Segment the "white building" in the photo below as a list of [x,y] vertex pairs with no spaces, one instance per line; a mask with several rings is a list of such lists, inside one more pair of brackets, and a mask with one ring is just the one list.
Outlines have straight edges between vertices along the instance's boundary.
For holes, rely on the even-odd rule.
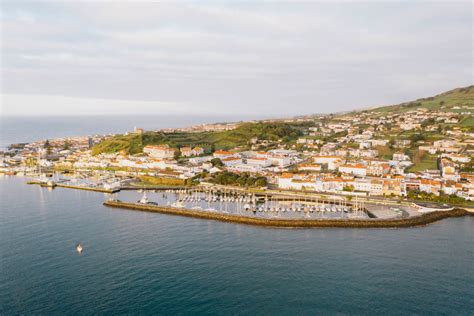
[[314,157],[313,158],[313,162],[317,164],[327,164],[329,170],[333,170],[337,169],[338,166],[341,162],[342,164],[342,158],[337,156],[316,156]]
[[252,165],[257,165],[264,168],[272,165],[272,160],[267,158],[263,158],[254,157],[250,158],[247,158],[247,164]]
[[150,156],[156,158],[164,159],[167,158],[173,158],[175,153],[175,149],[171,148],[167,145],[148,145],[144,147],[143,152],[148,154]]
[[350,174],[357,176],[364,177],[367,175],[367,167],[362,165],[341,165],[343,166],[339,166],[339,171],[343,173]]

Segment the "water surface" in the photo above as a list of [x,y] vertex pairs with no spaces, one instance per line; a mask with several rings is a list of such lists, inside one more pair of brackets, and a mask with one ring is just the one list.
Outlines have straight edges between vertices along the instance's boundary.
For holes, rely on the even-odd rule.
[[[273,229],[158,214],[108,208],[100,205],[106,196],[100,193],[58,188],[51,190],[24,184],[25,178],[3,176],[0,180],[0,314],[80,314],[103,313],[220,314],[374,314],[397,315],[432,314],[472,315],[474,311],[474,217],[447,219],[425,227],[399,229]],[[84,253],[80,256],[74,251],[77,241],[84,245]]]
[[207,123],[230,122],[235,121],[255,119],[259,117],[251,116],[194,116],[191,115],[187,116],[160,116],[156,115],[146,116],[112,116],[46,116],[42,117],[38,116],[0,116],[0,149],[5,148],[12,143],[29,142],[46,139],[62,137],[83,136],[100,134],[119,133],[123,133],[133,131],[134,127],[139,127],[149,130],[156,130],[166,128],[170,128],[187,127],[193,125]]

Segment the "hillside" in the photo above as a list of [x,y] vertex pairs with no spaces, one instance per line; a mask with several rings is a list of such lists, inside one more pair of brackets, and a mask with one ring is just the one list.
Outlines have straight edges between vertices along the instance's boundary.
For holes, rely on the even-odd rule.
[[105,140],[93,147],[92,151],[94,155],[102,153],[108,153],[117,152],[122,150],[129,154],[134,154],[142,152],[143,147],[147,145],[158,144],[167,144],[172,147],[195,146],[200,146],[204,148],[208,151],[214,149],[230,149],[239,146],[248,147],[250,140],[255,137],[262,139],[273,141],[281,139],[285,142],[290,142],[301,136],[305,123],[295,123],[291,124],[275,122],[273,123],[244,123],[235,129],[227,131],[190,133],[182,132],[165,133],[161,132],[146,132],[141,135],[136,134],[118,135]]
[[[315,121],[309,122],[299,122],[294,119],[292,123],[279,121],[252,123],[243,123],[233,130],[226,131],[204,132],[191,133],[187,132],[174,132],[170,133],[158,132],[146,132],[141,135],[135,134],[117,135],[107,139],[93,147],[92,154],[109,153],[123,151],[129,154],[141,153],[144,146],[156,144],[167,144],[172,147],[177,148],[188,146],[201,146],[208,152],[218,149],[230,149],[238,147],[242,149],[248,149],[252,138],[257,137],[261,140],[276,141],[280,139],[286,144],[294,142],[298,137],[303,135],[303,129],[315,125]],[[466,129],[474,129],[474,86],[454,89],[438,95],[396,105],[391,105],[363,111],[356,111],[342,114],[346,116],[357,115],[361,113],[370,113],[370,116],[382,116],[386,113],[391,112],[403,113],[421,108],[432,110],[460,113],[460,126]],[[338,137],[343,136],[340,132],[324,138],[328,141],[333,141]],[[338,115],[322,118],[325,123],[338,120]],[[361,124],[360,128],[368,127]]]
[[431,110],[437,110],[445,112],[452,112],[463,113],[467,112],[474,113],[474,86],[471,85],[467,87],[454,89],[435,96],[418,99],[414,101],[393,105],[380,107],[370,110],[376,112],[404,112],[420,108],[425,108]]

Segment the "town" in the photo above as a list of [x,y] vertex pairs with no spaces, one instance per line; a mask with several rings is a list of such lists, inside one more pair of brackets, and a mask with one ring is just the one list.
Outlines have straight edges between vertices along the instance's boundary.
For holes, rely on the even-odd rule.
[[[199,184],[218,185],[298,192],[311,192],[352,197],[417,201],[426,201],[443,204],[461,205],[474,200],[474,121],[472,106],[453,106],[446,108],[441,100],[438,108],[431,109],[411,103],[395,108],[383,108],[338,114],[306,116],[288,119],[199,125],[183,129],[148,131],[138,128],[124,135],[101,135],[52,139],[20,144],[13,144],[0,156],[1,172],[6,174],[31,175],[55,171],[81,175],[83,185],[100,186],[106,189],[118,189],[125,184],[142,187],[151,186],[191,186]],[[88,181],[94,177],[102,182]]]

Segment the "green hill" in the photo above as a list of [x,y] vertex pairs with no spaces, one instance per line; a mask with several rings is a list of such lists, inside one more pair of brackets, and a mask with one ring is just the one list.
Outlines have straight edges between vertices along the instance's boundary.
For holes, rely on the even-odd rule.
[[437,110],[447,112],[467,112],[474,113],[474,86],[471,85],[467,87],[454,89],[432,97],[418,99],[414,101],[393,105],[375,108],[370,110],[376,112],[404,112],[413,110],[419,108],[425,108],[431,110]]
[[276,141],[280,139],[285,143],[294,141],[303,134],[302,130],[306,123],[281,123],[277,122],[267,123],[258,122],[260,123],[243,123],[234,130],[214,132],[201,132],[197,133],[179,132],[166,133],[160,132],[146,132],[141,135],[137,134],[117,135],[109,138],[96,145],[92,149],[93,155],[123,151],[129,154],[134,154],[141,153],[144,146],[156,144],[167,144],[172,147],[195,146],[200,146],[208,150],[215,149],[230,149],[239,146],[248,147],[249,143],[252,138],[257,137],[262,140]]
[[[237,147],[244,149],[249,147],[251,138],[257,137],[261,140],[276,141],[281,139],[283,143],[292,143],[302,134],[305,127],[313,126],[314,122],[274,122],[242,123],[235,130],[224,131],[191,133],[187,132],[174,132],[170,133],[158,132],[146,132],[141,135],[136,134],[118,135],[109,138],[94,146],[92,150],[93,154],[108,153],[123,151],[129,154],[141,153],[144,146],[155,144],[167,144],[172,147],[197,146],[205,148],[208,152],[217,149],[229,149]],[[451,90],[433,97],[424,98],[409,102],[361,111],[364,112],[379,113],[379,115],[389,112],[405,112],[421,108],[451,112],[466,113],[461,116],[460,126],[467,128],[474,128],[474,109],[474,85]],[[331,115],[326,120],[338,119]],[[360,113],[360,111],[353,111],[352,114]],[[342,135],[334,134],[333,138]]]

